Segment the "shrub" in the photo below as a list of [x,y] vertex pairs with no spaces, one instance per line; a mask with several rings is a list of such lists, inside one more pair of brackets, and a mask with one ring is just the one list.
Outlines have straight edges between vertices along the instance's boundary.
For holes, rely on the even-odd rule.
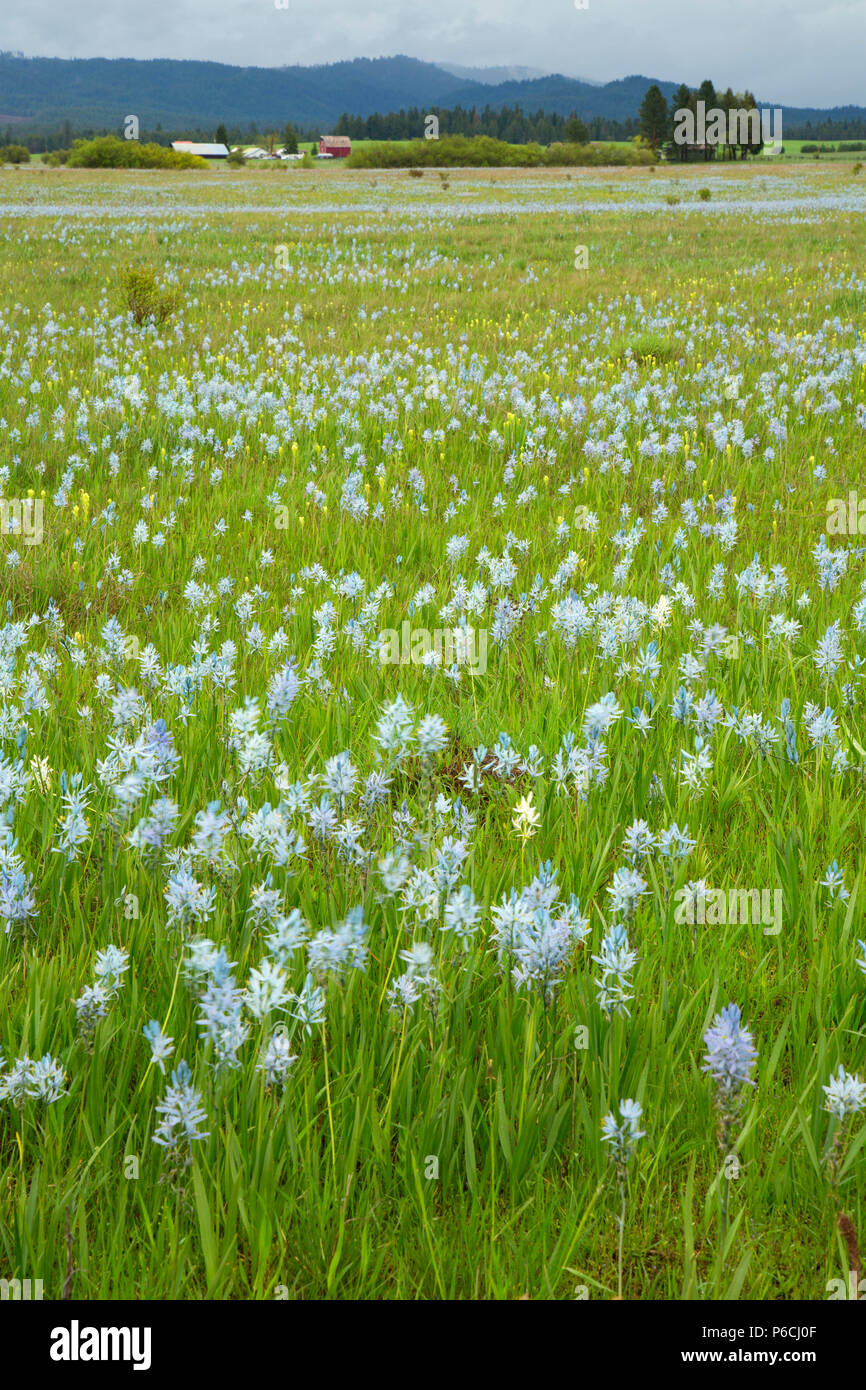
[[246,162],[243,150],[238,148],[230,151],[226,162],[231,165],[241,167],[245,166]]
[[0,163],[16,164],[17,165],[30,162],[30,153],[26,146],[11,144],[0,148]]
[[417,178],[423,177],[424,171],[420,168],[413,167],[408,170],[409,176]]
[[701,200],[705,202],[711,200],[711,190],[705,187],[700,189],[698,195]]
[[546,151],[540,150],[541,158],[538,162],[553,167],[571,167],[584,161],[575,157],[577,151],[584,150],[593,151],[591,146],[578,146],[574,144],[563,144],[552,144]]
[[67,163],[70,151],[68,150],[59,149],[46,153],[43,157],[43,164],[49,167],[58,167]]
[[188,169],[208,167],[205,160],[185,152],[176,151],[153,143],[142,144],[136,141],[128,141],[112,136],[105,136],[86,141],[79,141],[75,143],[67,161],[69,167]]
[[640,166],[654,164],[656,157],[651,150],[634,145],[626,149],[590,145],[556,144],[546,149],[537,144],[516,145],[484,136],[446,136],[437,141],[418,140],[400,144],[387,142],[366,144],[354,150],[345,162],[350,168],[493,167],[588,166]]
[[121,284],[125,309],[132,314],[136,324],[141,325],[151,319],[158,325],[163,324],[177,308],[179,297],[178,291],[164,291],[160,289],[155,272],[150,266],[125,267],[121,276]]

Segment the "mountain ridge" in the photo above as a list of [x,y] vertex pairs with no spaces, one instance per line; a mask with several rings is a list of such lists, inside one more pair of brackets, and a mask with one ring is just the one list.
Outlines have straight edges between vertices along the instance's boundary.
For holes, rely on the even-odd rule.
[[[307,66],[245,67],[187,59],[54,59],[0,53],[0,107],[6,119],[44,129],[57,129],[67,120],[73,127],[120,128],[128,114],[137,114],[144,128],[216,127],[218,123],[280,129],[289,121],[306,128],[332,126],[342,113],[363,117],[411,108],[520,106],[526,115],[541,109],[567,117],[574,110],[581,118],[604,117],[620,121],[633,120],[648,86],[654,81],[669,100],[680,82],[634,74],[600,85],[560,74],[494,83],[467,80],[438,65],[401,55]],[[866,108],[849,105],[830,109],[782,106],[787,127],[825,121],[865,121]],[[761,100],[764,107],[780,104]]]

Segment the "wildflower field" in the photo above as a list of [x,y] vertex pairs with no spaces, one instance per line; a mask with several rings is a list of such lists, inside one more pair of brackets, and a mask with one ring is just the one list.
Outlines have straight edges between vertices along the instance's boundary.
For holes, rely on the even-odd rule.
[[864,177],[842,162],[828,167],[308,174],[9,171],[0,175],[0,605],[0,1277],[42,1279],[46,1298],[821,1299],[858,1264],[866,1230],[866,950],[863,914],[866,652],[866,302]]

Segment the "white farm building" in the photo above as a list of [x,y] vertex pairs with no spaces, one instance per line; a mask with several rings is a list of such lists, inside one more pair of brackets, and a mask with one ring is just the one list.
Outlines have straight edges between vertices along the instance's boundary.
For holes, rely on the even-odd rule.
[[204,158],[227,158],[229,153],[227,146],[221,143],[200,143],[181,140],[172,142],[172,148],[176,151]]

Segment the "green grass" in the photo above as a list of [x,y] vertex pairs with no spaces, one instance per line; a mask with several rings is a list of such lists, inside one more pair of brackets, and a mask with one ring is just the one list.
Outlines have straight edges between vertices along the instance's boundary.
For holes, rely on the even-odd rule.
[[[866,981],[854,964],[863,919],[863,693],[857,673],[820,677],[812,653],[831,622],[842,623],[847,660],[866,653],[853,611],[864,579],[857,538],[839,588],[819,591],[813,555],[828,507],[862,479],[862,215],[846,203],[861,187],[839,170],[725,170],[705,207],[703,166],[679,171],[450,171],[450,182],[344,171],[339,188],[292,179],[258,187],[252,211],[247,178],[42,170],[37,181],[0,173],[5,497],[44,493],[45,542],[0,565],[13,622],[57,608],[0,670],[9,724],[0,752],[14,763],[18,728],[51,771],[47,792],[30,776],[14,809],[14,832],[39,905],[30,927],[0,934],[0,1049],[5,1060],[51,1053],[64,1066],[69,1094],[51,1106],[0,1101],[0,1277],[42,1278],[46,1297],[60,1297],[71,1256],[74,1297],[209,1298],[611,1298],[617,1294],[618,1189],[599,1125],[625,1096],[641,1101],[646,1132],[629,1167],[623,1291],[628,1299],[819,1298],[849,1267],[822,1158],[830,1129],[821,1088],[840,1062],[862,1077],[866,1068]],[[337,646],[321,660],[331,691],[306,686],[273,734],[274,758],[296,782],[347,748],[362,780],[378,765],[374,734],[382,706],[397,695],[446,721],[450,742],[426,773],[416,758],[395,775],[390,803],[368,813],[348,798],[373,863],[355,868],[291,815],[309,850],[294,876],[232,831],[224,863],[194,869],[217,896],[203,933],[225,947],[241,987],[266,950],[246,911],[266,872],[317,932],[361,904],[370,927],[368,970],[325,980],[326,1021],[308,1036],[284,1014],[251,1024],[238,1070],[217,1077],[181,967],[189,931],[167,924],[165,855],[148,863],[124,839],[157,793],[120,819],[98,773],[113,723],[95,678],[138,689],[150,709],[129,735],[164,717],[182,760],[163,790],[180,808],[167,848],[187,846],[207,803],[279,803],[274,775],[244,776],[229,742],[231,715],[293,654],[306,672],[324,603],[337,609]],[[573,571],[500,649],[490,640],[487,672],[455,685],[414,665],[382,666],[344,632],[362,604],[300,574],[307,565],[390,585],[366,634],[399,627],[423,584],[435,595],[411,620],[435,629],[457,573],[474,582],[480,549],[514,559],[513,597],[550,580],[573,548]],[[389,1013],[387,996],[413,921],[383,889],[375,865],[396,843],[391,814],[405,799],[420,832],[442,839],[432,804],[461,795],[477,819],[464,875],[484,913],[469,950],[433,923],[415,932],[433,944],[443,991],[438,1009]],[[549,1002],[503,977],[490,942],[491,908],[549,859],[591,923]],[[629,1017],[602,1015],[593,981],[624,832],[635,819],[687,827],[697,846],[670,882],[656,853],[641,870],[649,886],[628,936],[638,955]],[[768,757],[719,724],[706,788],[691,792],[677,772],[695,739],[669,716],[696,619],[741,635],[737,657],[711,656],[692,689],[772,723],[790,698],[801,763],[788,762],[783,735]],[[656,605],[668,564],[696,601],[611,660],[591,633],[570,649],[554,626],[551,604],[588,584]],[[718,1222],[723,1163],[702,1037],[714,1013],[737,1001],[760,1056],[732,1141],[740,1166],[724,1250]],[[153,1135],[166,1085],[140,1030],[155,1018],[193,1070],[210,1133],[175,1186]],[[605,785],[558,794],[550,769],[562,739],[609,690],[629,716],[651,687],[656,714],[647,737],[621,718],[609,734]],[[672,890],[687,880],[783,890],[784,927],[678,925]],[[546,772],[533,788],[541,825],[523,848],[511,820],[530,783],[488,779],[475,799],[457,780],[473,749],[505,731],[523,755],[536,743]],[[179,696],[149,683],[135,656],[152,642],[165,666],[193,663],[194,642],[237,644],[233,690],[204,687],[184,719]],[[129,951],[127,980],[87,1047],[77,1035],[74,1001],[93,978],[94,953],[112,942]],[[181,305],[161,328],[123,319],[122,273],[147,266]],[[88,834],[76,864],[55,852],[62,770],[92,784]],[[862,1115],[848,1128],[838,1199],[865,1237]],[[838,775],[805,736],[804,705],[833,706],[852,770]],[[284,1021],[297,1056],[284,1091],[266,1088],[254,1062],[273,1025]],[[693,528],[675,545],[685,499],[708,521],[729,489],[739,530],[731,552]],[[764,571],[783,565],[789,589],[764,603],[734,583],[757,552]],[[752,456],[716,446],[706,427],[717,413],[759,440]],[[619,433],[631,469],[601,468],[583,443]],[[340,507],[342,484],[356,467],[359,493],[386,514],[356,521]],[[39,654],[47,709],[24,710],[25,650]],[[647,529],[621,582],[613,538],[640,518]],[[831,905],[819,883],[834,858],[846,872],[848,906]],[[192,580],[236,584],[195,613],[183,593]],[[652,682],[623,669],[653,639],[662,667]],[[116,662],[99,654],[109,616],[133,639]],[[767,625],[776,612],[803,624],[790,644],[772,645]],[[773,203],[793,193],[807,201],[813,220],[784,220]],[[598,531],[557,532],[581,505],[598,515]],[[251,594],[261,649],[233,604]],[[584,402],[586,417],[549,414],[565,398]],[[787,440],[773,440],[768,423],[787,405]],[[739,372],[743,407],[723,394],[724,378]],[[469,552],[452,565],[445,542],[467,535]],[[573,270],[575,242],[589,246],[589,271]],[[726,566],[719,597],[706,592],[715,565]],[[299,991],[306,969],[298,953],[287,983]],[[423,511],[414,498],[410,469],[424,475]],[[658,478],[669,516],[653,521]],[[77,455],[65,507],[54,500]],[[658,430],[659,457],[640,452]],[[282,628],[284,655],[266,644]]]
[[855,162],[863,159],[864,151],[854,152],[839,150],[838,146],[853,143],[864,143],[856,137],[818,141],[814,138],[807,140],[794,140],[784,139],[785,153],[785,158],[793,157],[814,160],[816,156],[812,153],[804,155],[802,151],[803,145],[817,145],[820,149],[820,160],[826,159],[847,162]]

